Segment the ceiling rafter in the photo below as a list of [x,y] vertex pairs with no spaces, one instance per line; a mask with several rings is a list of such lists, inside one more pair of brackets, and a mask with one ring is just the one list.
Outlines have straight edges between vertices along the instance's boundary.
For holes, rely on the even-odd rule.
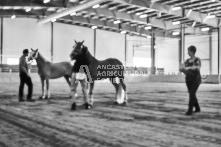
[[122,0],[122,3],[126,3],[131,4],[137,6],[142,6],[146,5],[147,7],[148,8],[160,11],[161,12],[162,12],[173,15],[187,18],[198,22],[206,24],[213,27],[218,27],[220,24],[220,22],[218,18],[212,18],[208,20],[207,18],[206,20],[207,15],[199,12],[193,11],[188,15],[187,15],[189,10],[184,9],[185,13],[185,16],[183,16],[182,11],[183,9],[178,10],[174,11],[170,10],[172,9],[172,6],[168,5],[164,5],[159,3],[153,3],[149,1],[139,0]]

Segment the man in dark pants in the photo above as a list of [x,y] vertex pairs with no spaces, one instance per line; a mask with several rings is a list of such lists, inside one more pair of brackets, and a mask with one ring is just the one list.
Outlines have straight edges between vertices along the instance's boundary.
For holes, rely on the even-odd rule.
[[28,101],[33,102],[34,100],[32,98],[33,86],[31,78],[28,72],[28,65],[26,61],[26,57],[27,57],[29,53],[28,49],[24,49],[23,51],[23,55],[20,57],[19,62],[19,74],[20,78],[19,95],[19,102],[21,102],[26,101],[23,98],[24,84],[27,84],[28,88],[27,102]]
[[196,93],[201,83],[201,76],[200,74],[201,62],[200,58],[196,57],[195,55],[196,51],[196,47],[194,46],[190,46],[188,49],[188,53],[190,57],[190,58],[185,61],[184,66],[185,67],[181,67],[180,70],[182,72],[186,75],[186,84],[189,94],[189,100],[188,109],[186,113],[186,115],[192,115],[193,111],[194,106],[195,107],[195,111],[193,112],[199,112],[201,111],[200,108],[196,95]]

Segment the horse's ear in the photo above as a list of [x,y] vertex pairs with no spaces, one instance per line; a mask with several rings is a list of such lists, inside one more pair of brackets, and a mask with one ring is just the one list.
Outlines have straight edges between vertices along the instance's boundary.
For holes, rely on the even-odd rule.
[[30,49],[33,51],[34,51],[32,48]]
[[75,40],[76,45],[77,43],[77,41]]
[[84,39],[81,43],[82,45],[84,43]]
[[36,49],[36,52],[38,52],[38,49]]

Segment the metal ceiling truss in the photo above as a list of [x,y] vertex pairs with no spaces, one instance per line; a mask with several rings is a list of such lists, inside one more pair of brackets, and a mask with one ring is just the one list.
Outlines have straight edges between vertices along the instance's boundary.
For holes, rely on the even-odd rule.
[[[15,14],[21,17],[23,16],[39,18],[38,23],[44,23],[56,17],[58,22],[83,26],[90,27],[97,24],[98,28],[118,32],[125,29],[129,34],[144,35],[150,35],[152,30],[147,30],[144,28],[151,25],[157,36],[168,37],[175,37],[171,35],[173,31],[179,31],[181,26],[185,27],[187,31],[184,31],[188,34],[203,33],[199,28],[205,27],[216,28],[221,25],[219,17],[209,18],[208,15],[215,14],[220,17],[221,13],[221,2],[217,0],[214,3],[210,0],[92,0],[51,0],[51,3],[44,4],[42,0],[0,0],[0,16],[8,17]],[[96,4],[100,4],[100,7],[96,9],[90,8]],[[70,12],[77,12],[76,16],[70,16]],[[33,10],[29,12],[25,11],[26,6]],[[173,10],[173,7],[182,7],[181,9]],[[179,25],[174,25],[173,23],[179,21]],[[119,19],[120,23],[115,24],[114,21],[118,21]]]

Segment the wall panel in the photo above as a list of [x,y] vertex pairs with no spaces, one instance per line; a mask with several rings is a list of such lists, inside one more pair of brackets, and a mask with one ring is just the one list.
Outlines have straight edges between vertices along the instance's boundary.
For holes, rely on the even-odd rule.
[[120,61],[124,63],[125,61],[125,35],[123,35],[119,33],[110,32],[101,30],[97,30],[96,44],[96,58],[102,60],[108,58],[116,58],[120,60]]
[[209,39],[209,35],[204,35],[198,36],[194,35],[196,36],[186,36],[185,49],[185,59],[189,58],[188,53],[187,55],[188,51],[188,47],[192,45],[196,46],[197,50],[196,52],[196,56],[200,58],[202,61],[201,73],[204,74],[210,74],[210,63],[209,65],[210,59],[210,52]]
[[50,54],[51,42],[50,44],[51,39],[50,28],[50,24],[39,25],[36,23],[37,19],[23,18],[15,18],[17,19],[4,18],[3,25],[4,26],[3,33],[3,63],[5,64],[7,60],[7,58],[19,58],[22,54],[23,49],[28,48],[28,49],[32,48],[34,49],[38,48],[40,53],[46,58],[49,60],[52,58],[50,58]]
[[155,52],[156,58],[156,68],[164,68],[165,72],[165,74],[177,74],[179,71],[178,53],[179,49],[179,40],[177,39],[173,39],[163,38],[157,37],[156,40]]
[[84,45],[87,46],[92,55],[94,55],[94,30],[89,28],[82,27],[71,25],[59,23],[54,23],[54,36],[53,40],[54,54],[53,61],[56,62],[65,61],[69,61],[70,59],[70,57],[69,56],[73,48],[73,46],[75,43],[75,41],[73,40],[79,41],[83,41],[84,39]]

